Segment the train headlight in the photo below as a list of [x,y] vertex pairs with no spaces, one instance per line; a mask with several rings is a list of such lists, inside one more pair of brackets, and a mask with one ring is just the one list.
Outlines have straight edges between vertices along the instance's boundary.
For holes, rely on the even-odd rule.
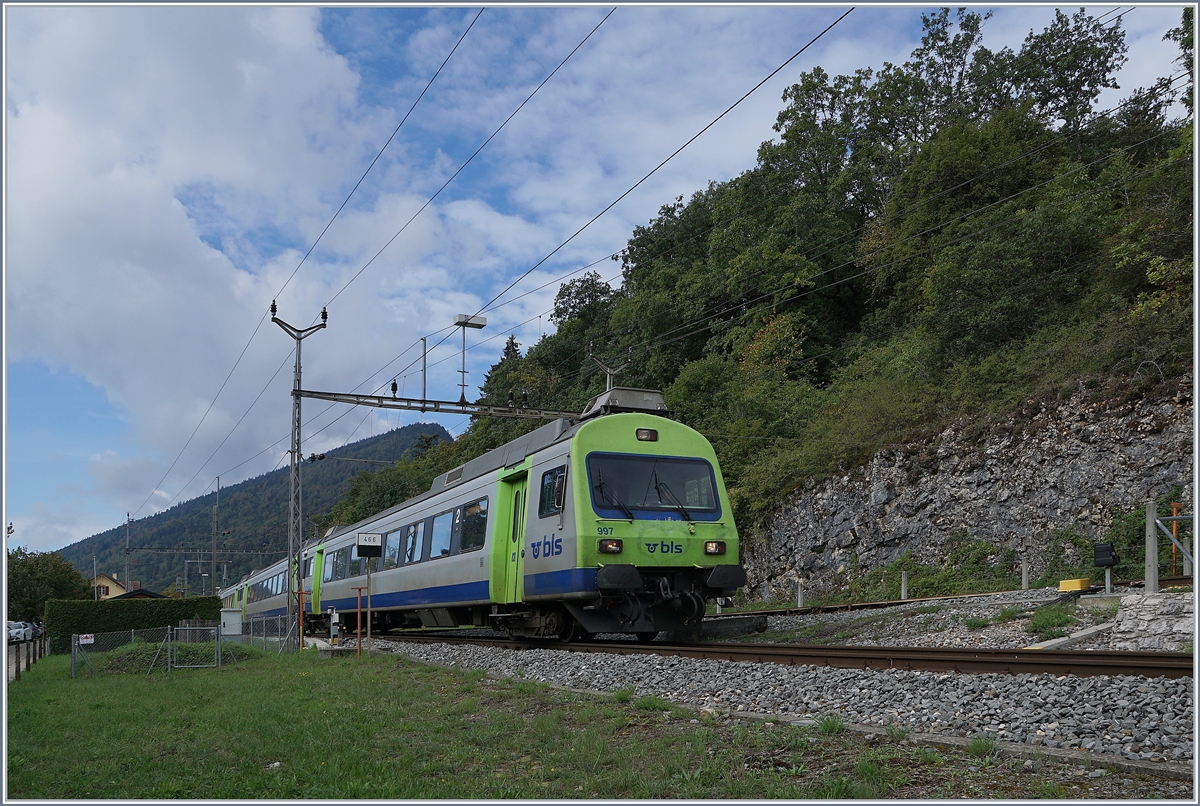
[[598,549],[600,553],[606,553],[617,554],[622,552],[623,548],[623,543],[621,539],[599,539]]
[[640,428],[636,430],[636,440],[654,442],[658,440],[658,433],[656,429]]
[[726,552],[726,543],[723,541],[706,541],[704,545],[704,553],[707,555],[724,555]]

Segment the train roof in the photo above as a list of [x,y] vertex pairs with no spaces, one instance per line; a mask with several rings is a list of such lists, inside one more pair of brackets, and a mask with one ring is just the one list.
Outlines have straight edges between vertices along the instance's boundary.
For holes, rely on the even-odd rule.
[[361,525],[411,506],[446,490],[500,469],[518,464],[528,456],[573,436],[583,422],[598,416],[617,413],[648,413],[667,417],[671,416],[659,391],[621,387],[615,387],[591,399],[578,419],[560,418],[479,456],[458,467],[436,477],[428,491],[360,521],[304,543],[304,549],[356,529]]

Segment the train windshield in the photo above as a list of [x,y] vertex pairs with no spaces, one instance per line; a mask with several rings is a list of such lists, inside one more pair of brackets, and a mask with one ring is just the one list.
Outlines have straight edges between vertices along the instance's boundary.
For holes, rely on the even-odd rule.
[[590,453],[586,459],[593,510],[601,517],[635,519],[715,520],[721,516],[713,467],[708,461],[696,458],[662,457],[624,454]]

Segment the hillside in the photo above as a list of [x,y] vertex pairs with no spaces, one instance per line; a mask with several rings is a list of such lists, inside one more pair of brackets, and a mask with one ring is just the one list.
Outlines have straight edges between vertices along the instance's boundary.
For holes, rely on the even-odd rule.
[[[222,489],[219,502],[220,530],[231,532],[218,539],[218,564],[226,567],[229,581],[286,553],[289,488],[289,469],[285,467]],[[140,581],[143,587],[160,593],[176,583],[176,576],[183,574],[183,559],[211,559],[212,515],[216,492],[181,503],[150,517],[134,521],[129,529],[130,545],[141,550],[129,552],[129,579]],[[355,476],[370,477],[379,467],[348,459],[394,462],[437,441],[453,439],[439,424],[417,423],[350,444],[325,454],[326,459],[303,465],[304,508],[307,514],[322,514],[351,489]],[[126,531],[124,525],[71,544],[60,553],[90,579],[94,554],[98,570],[124,578]],[[256,554],[222,554],[222,550],[262,551]]]
[[[1050,28],[1029,34],[1019,50],[987,48],[980,13],[943,10],[925,16],[925,37],[906,63],[832,77],[816,66],[785,91],[774,138],[762,144],[754,168],[664,205],[655,219],[633,231],[613,280],[591,271],[562,285],[551,317],[557,328],[523,353],[512,339],[484,382],[481,402],[503,406],[510,393],[527,394],[531,405],[575,411],[605,386],[589,353],[610,364],[631,363],[615,380],[619,385],[661,389],[671,410],[714,442],[744,534],[764,533],[794,492],[862,466],[883,449],[928,441],[957,423],[982,435],[999,423],[1021,424],[1085,388],[1093,404],[1170,396],[1192,365],[1193,256],[1192,9],[1163,46],[1180,48],[1180,74],[1125,91],[1122,102],[1104,110],[1095,105],[1126,57],[1121,23],[1059,12]],[[459,440],[437,446],[418,461],[376,475],[337,503],[328,518],[346,522],[405,496],[405,490],[537,425],[479,418]],[[1184,105],[1186,118],[1168,119],[1175,99]]]

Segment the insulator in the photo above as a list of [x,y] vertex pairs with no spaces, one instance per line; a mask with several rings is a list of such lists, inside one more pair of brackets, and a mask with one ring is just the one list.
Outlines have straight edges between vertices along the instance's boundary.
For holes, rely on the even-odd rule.
[[276,315],[277,311],[276,301],[273,298],[270,308],[270,312],[273,317]]
[[395,378],[391,383],[391,392],[393,397],[396,397],[398,389],[398,384]]
[[326,322],[328,317],[326,308],[324,306],[321,313],[321,318],[323,323],[325,323]]

